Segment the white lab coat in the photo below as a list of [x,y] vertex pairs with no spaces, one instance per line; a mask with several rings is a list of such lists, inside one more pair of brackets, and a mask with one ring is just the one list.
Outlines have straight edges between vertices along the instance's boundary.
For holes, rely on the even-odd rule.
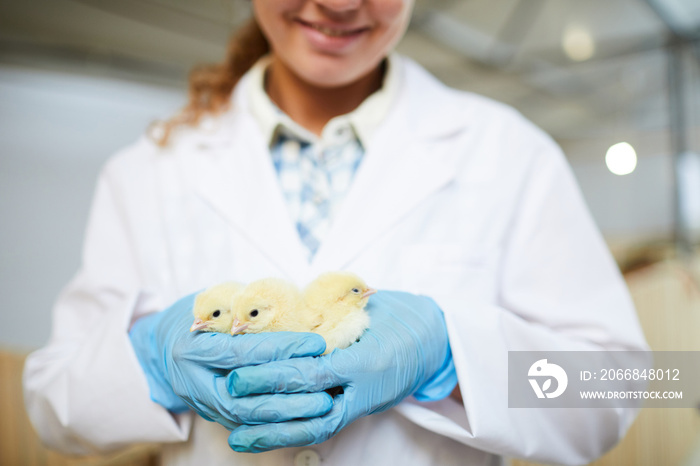
[[100,176],[87,231],[82,267],[56,303],[51,341],[27,359],[25,382],[27,410],[39,434],[50,446],[73,452],[105,450],[136,442],[165,442],[165,464],[291,464],[300,447],[259,454],[238,454],[228,449],[226,429],[190,414],[174,416],[150,400],[147,384],[126,334],[131,323],[140,316],[163,309],[179,297],[224,279],[248,281],[267,276],[282,276],[303,284],[324,270],[354,270],[375,288],[401,290],[431,296],[443,308],[465,407],[450,399],[428,404],[408,399],[392,410],[360,419],[329,441],[311,447],[326,465],[384,464],[493,464],[499,454],[560,463],[585,463],[611,446],[624,434],[635,414],[634,410],[514,409],[507,408],[507,350],[646,349],[646,345],[623,281],[589,215],[563,155],[552,140],[510,108],[478,96],[446,88],[409,59],[399,59],[404,78],[394,107],[371,141],[354,182],[324,243],[310,265],[290,217],[261,133],[248,108],[245,77],[237,87],[231,111],[196,128],[180,131],[170,149],[160,150],[145,137],[110,160]]

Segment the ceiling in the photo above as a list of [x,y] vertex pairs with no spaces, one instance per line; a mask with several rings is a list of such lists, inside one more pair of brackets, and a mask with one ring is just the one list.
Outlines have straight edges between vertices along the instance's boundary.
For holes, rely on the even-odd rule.
[[[700,144],[700,0],[419,0],[408,32],[399,46],[399,51],[416,59],[448,85],[486,95],[514,106],[564,144],[592,140],[657,136],[668,139],[669,112],[667,79],[670,47],[681,44],[680,60],[685,78],[682,99],[691,131],[690,144]],[[30,66],[57,67],[73,72],[110,75],[114,77],[149,81],[170,86],[184,86],[187,70],[194,64],[221,60],[229,32],[249,16],[250,5],[246,0],[34,0],[24,1],[0,0],[0,62]],[[569,57],[561,44],[565,36],[578,45],[579,60]]]

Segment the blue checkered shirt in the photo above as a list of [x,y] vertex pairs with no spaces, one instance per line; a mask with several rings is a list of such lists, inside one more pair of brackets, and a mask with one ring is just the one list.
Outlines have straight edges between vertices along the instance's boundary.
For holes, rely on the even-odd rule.
[[311,142],[281,126],[271,149],[272,159],[293,221],[294,221],[302,243],[307,247],[309,261],[313,258],[323,240],[327,235],[331,224],[362,160],[364,153],[364,149],[359,139],[350,126],[339,127],[331,143],[321,140]]

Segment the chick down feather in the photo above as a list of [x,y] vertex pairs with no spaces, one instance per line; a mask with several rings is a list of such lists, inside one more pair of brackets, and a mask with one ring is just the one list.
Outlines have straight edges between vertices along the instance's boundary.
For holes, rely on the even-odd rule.
[[190,328],[190,331],[198,330],[208,332],[215,332],[228,333],[233,325],[233,319],[231,305],[232,300],[235,295],[243,290],[244,286],[241,282],[229,281],[212,286],[199,293],[195,298],[193,313],[195,318],[194,322]]
[[234,334],[284,331],[311,332],[319,334],[326,342],[326,355],[337,348],[345,349],[358,340],[370,324],[370,318],[365,309],[370,295],[376,293],[359,276],[348,272],[329,272],[321,275],[307,286],[303,293],[291,282],[276,278],[265,278],[246,285],[236,282],[226,282],[209,288],[197,295],[194,309],[195,321],[190,330],[196,330]]
[[328,354],[336,348],[343,349],[348,347],[360,338],[370,323],[370,318],[365,309],[370,295],[374,294],[376,290],[371,288],[358,276],[349,272],[329,272],[321,275],[306,287],[303,294],[304,305],[307,311],[312,316],[312,320],[320,323],[310,330],[320,335],[326,340],[326,351],[322,354]]
[[232,334],[284,331],[309,332],[311,328],[318,324],[304,307],[301,292],[295,285],[288,281],[276,278],[266,278],[249,283],[242,291],[235,296],[232,302],[234,325],[231,331]]

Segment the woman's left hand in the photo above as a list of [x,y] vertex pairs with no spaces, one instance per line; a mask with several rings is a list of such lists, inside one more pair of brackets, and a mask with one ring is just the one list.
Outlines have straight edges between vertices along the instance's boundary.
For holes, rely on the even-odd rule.
[[434,401],[448,396],[456,384],[457,380],[442,312],[432,299],[407,293],[381,291],[370,299],[367,309],[371,317],[371,326],[354,345],[322,357],[293,359],[239,368],[229,373],[227,385],[232,395],[239,396],[274,393],[313,393],[341,386],[344,392],[334,397],[334,405],[329,413],[320,417],[269,424],[241,426],[233,430],[229,438],[231,449],[244,452],[260,452],[284,447],[309,445],[323,442],[360,417],[386,410],[412,394],[421,401]]

